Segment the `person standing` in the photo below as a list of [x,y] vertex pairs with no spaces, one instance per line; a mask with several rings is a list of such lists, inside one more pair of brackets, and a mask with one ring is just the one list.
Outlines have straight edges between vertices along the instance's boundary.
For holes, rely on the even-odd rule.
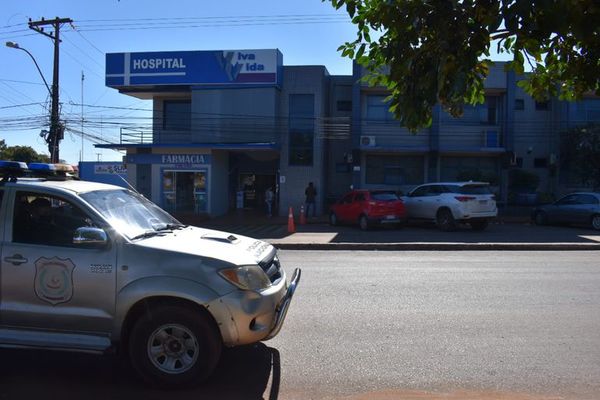
[[313,217],[316,217],[315,199],[317,195],[317,192],[315,187],[314,186],[313,182],[309,182],[308,186],[305,190],[305,202],[306,216],[309,217],[310,215],[310,211],[312,208]]
[[272,217],[272,206],[274,195],[272,188],[273,187],[268,187],[266,191],[265,192],[265,201],[267,209],[267,215],[269,218]]

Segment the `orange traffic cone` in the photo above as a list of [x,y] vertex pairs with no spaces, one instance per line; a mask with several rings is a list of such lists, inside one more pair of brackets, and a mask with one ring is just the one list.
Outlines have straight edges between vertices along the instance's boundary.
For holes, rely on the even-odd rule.
[[304,210],[304,206],[302,204],[300,208],[299,224],[302,225],[306,224],[306,219]]
[[294,233],[296,230],[294,220],[292,207],[290,205],[289,209],[288,218],[288,232],[290,233]]

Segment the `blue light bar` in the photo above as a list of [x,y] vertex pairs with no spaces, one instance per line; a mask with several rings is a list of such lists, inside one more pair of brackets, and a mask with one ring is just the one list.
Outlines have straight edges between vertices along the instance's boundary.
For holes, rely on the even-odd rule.
[[57,170],[56,169],[55,165],[51,164],[43,163],[30,163],[29,166],[30,171],[34,172],[53,173]]
[[24,171],[28,169],[28,165],[24,162],[10,161],[4,161],[0,160],[0,169],[4,169],[18,171]]

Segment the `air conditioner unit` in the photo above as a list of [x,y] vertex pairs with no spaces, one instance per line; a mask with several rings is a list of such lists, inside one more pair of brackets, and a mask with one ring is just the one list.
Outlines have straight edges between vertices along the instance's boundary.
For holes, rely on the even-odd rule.
[[360,139],[360,146],[363,147],[372,147],[376,146],[376,143],[375,136],[361,136]]
[[498,130],[484,130],[483,133],[483,143],[485,148],[495,148],[500,147],[500,135]]

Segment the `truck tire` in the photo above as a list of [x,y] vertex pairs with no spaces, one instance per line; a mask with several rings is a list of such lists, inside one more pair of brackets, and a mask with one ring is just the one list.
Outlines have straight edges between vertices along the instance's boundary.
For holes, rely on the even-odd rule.
[[452,231],[456,229],[456,222],[450,210],[446,208],[442,208],[437,212],[436,217],[436,223],[440,230],[448,232],[448,231]]
[[221,354],[222,342],[218,330],[208,316],[194,309],[183,306],[162,306],[143,314],[136,322],[129,337],[129,355],[133,366],[143,379],[156,386],[168,388],[185,388],[206,380],[211,374],[216,366]]

